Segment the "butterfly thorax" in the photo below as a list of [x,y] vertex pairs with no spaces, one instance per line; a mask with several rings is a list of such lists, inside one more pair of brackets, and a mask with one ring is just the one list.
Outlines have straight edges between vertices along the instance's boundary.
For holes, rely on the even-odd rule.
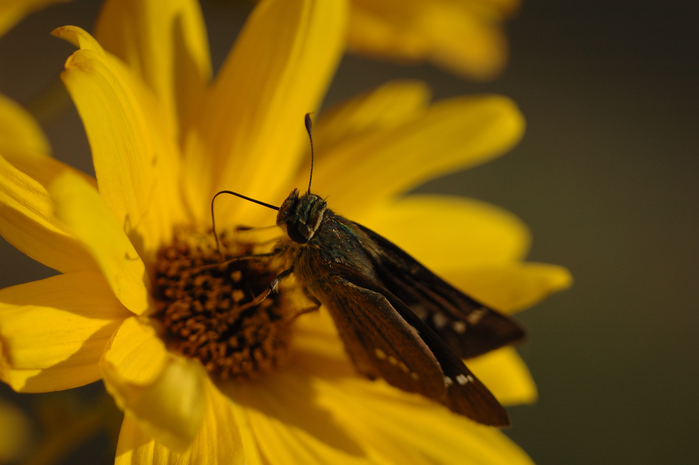
[[374,276],[375,272],[369,263],[361,245],[360,235],[364,235],[353,223],[327,209],[327,202],[317,195],[309,193],[300,196],[295,188],[281,206],[277,218],[277,224],[287,235],[290,240],[285,241],[284,248],[292,262],[297,278],[306,283],[318,278],[318,274],[324,274],[334,269],[352,269],[369,276]]

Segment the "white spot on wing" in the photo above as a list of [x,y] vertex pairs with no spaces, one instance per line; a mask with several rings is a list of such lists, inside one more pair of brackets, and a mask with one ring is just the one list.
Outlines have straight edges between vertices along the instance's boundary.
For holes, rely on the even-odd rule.
[[485,308],[481,308],[476,310],[475,310],[469,314],[467,318],[467,322],[472,325],[477,325],[486,313],[486,309]]
[[467,324],[462,321],[455,321],[452,323],[452,327],[455,332],[459,334],[463,334],[466,330],[466,325]]
[[461,374],[456,377],[457,384],[462,385],[462,386],[470,382],[474,381],[473,377],[470,375],[465,375]]
[[374,352],[375,356],[379,359],[381,360],[385,360],[386,359],[386,355],[384,351],[380,349],[376,348]]
[[442,313],[440,312],[436,312],[432,317],[433,322],[436,328],[441,330],[442,329],[449,323],[449,319]]

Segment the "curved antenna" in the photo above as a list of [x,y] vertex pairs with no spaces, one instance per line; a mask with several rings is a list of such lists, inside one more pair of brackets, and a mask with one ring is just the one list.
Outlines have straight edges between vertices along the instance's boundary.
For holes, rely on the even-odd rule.
[[219,245],[219,241],[218,236],[216,232],[215,222],[214,207],[214,202],[219,195],[224,194],[230,194],[263,206],[274,210],[278,211],[280,208],[270,204],[254,199],[232,191],[227,190],[223,190],[218,192],[213,196],[211,204],[212,229],[214,235],[216,243],[216,248],[220,255]]
[[306,129],[309,136],[311,153],[311,163],[309,179],[308,192],[310,195],[312,177],[313,173],[314,155],[313,145],[312,132],[312,126],[311,113],[307,113],[304,120]]

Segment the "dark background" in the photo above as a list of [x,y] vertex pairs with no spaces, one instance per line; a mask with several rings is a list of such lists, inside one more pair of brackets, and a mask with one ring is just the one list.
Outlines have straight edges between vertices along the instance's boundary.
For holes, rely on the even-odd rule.
[[[428,66],[407,67],[349,57],[344,60],[325,103],[331,104],[396,77],[422,78],[434,86],[436,98],[479,92],[500,93],[514,98],[526,116],[528,127],[523,141],[507,156],[478,168],[431,182],[419,190],[465,195],[501,205],[523,218],[535,235],[530,260],[569,266],[576,280],[573,288],[520,315],[531,335],[521,351],[541,390],[537,405],[511,409],[515,427],[506,432],[540,464],[695,464],[699,456],[699,441],[695,438],[699,405],[697,279],[699,269],[698,148],[699,9],[690,2],[585,1],[571,2],[528,0],[508,27],[511,46],[511,62],[499,79],[478,85]],[[81,0],[33,15],[0,40],[0,91],[28,105],[54,82],[73,46],[47,35],[53,27],[73,23],[90,30],[99,5],[96,1]],[[89,149],[75,111],[70,107],[45,125],[58,158],[90,171]],[[215,66],[220,64],[234,39],[247,7],[222,1],[204,1]],[[2,287],[51,274],[4,243],[0,279]]]

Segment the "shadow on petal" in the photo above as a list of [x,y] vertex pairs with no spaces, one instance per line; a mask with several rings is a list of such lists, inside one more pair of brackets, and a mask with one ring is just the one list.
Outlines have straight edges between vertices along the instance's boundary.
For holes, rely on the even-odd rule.
[[363,457],[367,454],[338,423],[329,411],[320,406],[317,400],[318,395],[314,386],[315,378],[293,369],[284,369],[259,381],[219,385],[219,389],[244,408],[254,410],[268,417],[274,418],[291,430],[301,431],[311,436],[314,440],[341,453],[356,457]]

